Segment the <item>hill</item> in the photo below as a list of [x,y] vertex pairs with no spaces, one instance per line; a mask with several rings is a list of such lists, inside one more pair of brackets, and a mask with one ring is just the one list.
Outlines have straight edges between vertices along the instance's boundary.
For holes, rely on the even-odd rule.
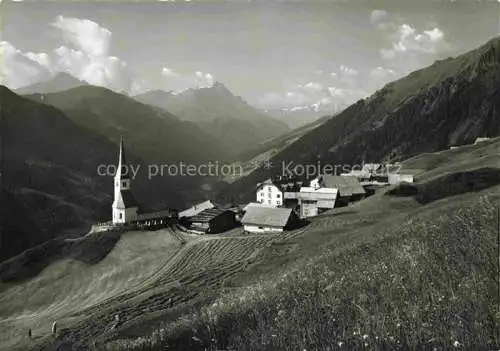
[[100,134],[110,140],[117,140],[122,136],[126,139],[130,149],[143,159],[154,162],[178,163],[182,161],[186,163],[198,163],[216,160],[224,160],[226,152],[217,146],[215,141],[202,130],[192,123],[182,121],[166,111],[162,111],[138,102],[127,96],[116,93],[103,87],[89,86],[83,86],[52,94],[37,94],[26,96],[32,100],[56,107],[62,111],[75,123],[84,128]]
[[230,151],[233,156],[247,150],[256,144],[265,140],[282,135],[290,130],[287,125],[274,119],[253,107],[240,98],[234,95],[221,83],[215,82],[212,87],[193,89],[189,89],[180,93],[176,93],[160,91],[152,91],[133,97],[138,101],[164,109],[178,116],[181,120],[193,122],[217,140],[222,148]]
[[89,84],[74,77],[69,74],[61,72],[56,75],[48,80],[33,84],[29,86],[20,88],[15,90],[16,93],[20,95],[25,95],[38,93],[45,94],[49,93],[53,93],[70,89],[80,86]]
[[364,159],[368,162],[395,161],[423,153],[447,149],[451,146],[471,143],[478,137],[491,137],[500,135],[500,41],[500,36],[478,48],[460,56],[436,62],[429,67],[416,71],[401,79],[388,84],[369,98],[357,102],[344,110],[334,118],[328,120],[303,136],[270,159],[271,168],[258,170],[246,177],[233,183],[221,192],[222,197],[239,195],[241,199],[250,200],[253,196],[251,190],[256,183],[272,175],[283,173],[282,164],[304,165],[311,164],[316,165],[320,160],[323,165],[351,165],[360,164]]
[[[67,229],[77,229],[76,235],[87,231],[91,221],[109,219],[112,199],[113,180],[108,176],[100,176],[97,171],[98,165],[115,165],[118,157],[118,139],[111,141],[98,134],[76,124],[58,109],[17,95],[5,87],[0,87],[1,113],[2,117],[1,128],[4,150],[4,173],[3,182],[6,190],[0,194],[0,215],[2,235],[2,244],[0,248],[0,260],[13,256],[32,246],[64,233]],[[133,182],[134,192],[140,202],[148,208],[162,206],[184,206],[182,190],[191,189],[191,185],[185,187],[172,177],[159,177],[149,180],[145,172],[139,172]],[[145,162],[130,151],[130,162],[146,166]]]
[[[4,283],[0,283],[0,348],[14,350],[98,349],[103,350],[187,350],[224,349],[253,350],[263,345],[267,349],[336,349],[341,345],[348,349],[451,349],[457,341],[463,349],[495,349],[499,347],[496,279],[497,269],[496,242],[498,221],[496,203],[500,198],[500,186],[493,181],[486,189],[448,196],[424,204],[411,197],[387,196],[387,188],[351,206],[332,210],[312,219],[307,227],[283,234],[242,235],[240,228],[223,235],[197,236],[182,234],[188,242],[183,245],[169,229],[152,232],[128,232],[103,245],[93,234],[76,243],[66,243],[52,262],[34,278],[13,282],[5,282],[6,272],[14,272],[35,257],[34,264],[45,258],[42,247],[14,258],[0,266],[0,274]],[[473,147],[423,155],[403,162],[404,168],[417,164],[427,167],[421,172],[433,172],[438,176],[421,181],[422,186],[433,186],[433,181],[449,174],[445,164],[432,163],[437,158],[447,158],[455,167],[450,173],[460,173],[474,168],[478,152],[497,164],[500,160],[500,139]],[[85,257],[92,245],[104,246],[110,252],[92,261]],[[57,337],[49,336],[50,324],[56,319],[61,329]],[[30,326],[35,339],[29,341],[25,336]],[[121,323],[113,327],[116,313]]]

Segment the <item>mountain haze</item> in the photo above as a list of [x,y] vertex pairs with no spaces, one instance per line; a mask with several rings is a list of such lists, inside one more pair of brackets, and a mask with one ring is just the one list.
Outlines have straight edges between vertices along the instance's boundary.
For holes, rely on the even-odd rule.
[[156,90],[133,97],[138,101],[164,109],[172,113],[184,121],[191,121],[219,141],[220,145],[234,155],[247,150],[262,141],[285,134],[291,129],[284,123],[274,119],[248,104],[240,97],[233,95],[223,83],[215,82],[211,87],[194,89],[189,89],[179,93],[161,91]]

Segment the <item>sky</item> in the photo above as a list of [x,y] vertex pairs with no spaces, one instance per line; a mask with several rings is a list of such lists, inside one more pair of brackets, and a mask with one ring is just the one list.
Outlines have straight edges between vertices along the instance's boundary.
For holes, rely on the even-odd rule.
[[133,95],[156,89],[180,91],[189,88],[205,87],[219,81],[251,104],[260,108],[295,108],[312,105],[342,108],[359,99],[368,96],[388,82],[431,64],[436,60],[456,56],[483,44],[500,33],[500,1],[363,0],[341,1],[262,1],[212,1],[208,0],[176,1],[107,2],[15,1],[0,0],[0,83],[14,89],[48,79],[59,72],[65,72],[90,83]]

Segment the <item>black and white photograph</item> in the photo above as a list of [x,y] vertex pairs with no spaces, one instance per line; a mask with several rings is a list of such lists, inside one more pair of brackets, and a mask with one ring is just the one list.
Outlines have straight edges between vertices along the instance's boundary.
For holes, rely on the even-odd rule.
[[0,0],[0,351],[212,351],[457,350],[500,351],[500,0]]

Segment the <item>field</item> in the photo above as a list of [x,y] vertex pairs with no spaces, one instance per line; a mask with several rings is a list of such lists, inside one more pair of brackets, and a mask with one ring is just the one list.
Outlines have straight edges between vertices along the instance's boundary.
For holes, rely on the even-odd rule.
[[[50,350],[72,345],[73,349],[144,350],[186,349],[290,350],[363,349],[447,349],[455,346],[467,349],[496,349],[500,346],[498,302],[497,209],[500,198],[500,186],[492,184],[488,189],[448,197],[423,205],[410,196],[388,196],[383,188],[367,199],[344,208],[332,210],[313,219],[307,227],[284,234],[242,236],[240,228],[221,235],[196,236],[183,234],[187,242],[183,245],[169,230],[124,233],[106,257],[98,262],[86,263],[70,258],[54,261],[33,278],[0,285],[0,350]],[[402,163],[405,169],[420,169],[418,174],[424,183],[446,174],[488,166],[500,166],[500,140],[494,140],[485,144],[421,156]],[[50,335],[51,322],[58,320],[60,330],[56,339]],[[113,329],[115,314],[120,314],[120,323]],[[27,339],[27,328],[32,328],[34,340]],[[486,163],[477,162],[481,154]]]

